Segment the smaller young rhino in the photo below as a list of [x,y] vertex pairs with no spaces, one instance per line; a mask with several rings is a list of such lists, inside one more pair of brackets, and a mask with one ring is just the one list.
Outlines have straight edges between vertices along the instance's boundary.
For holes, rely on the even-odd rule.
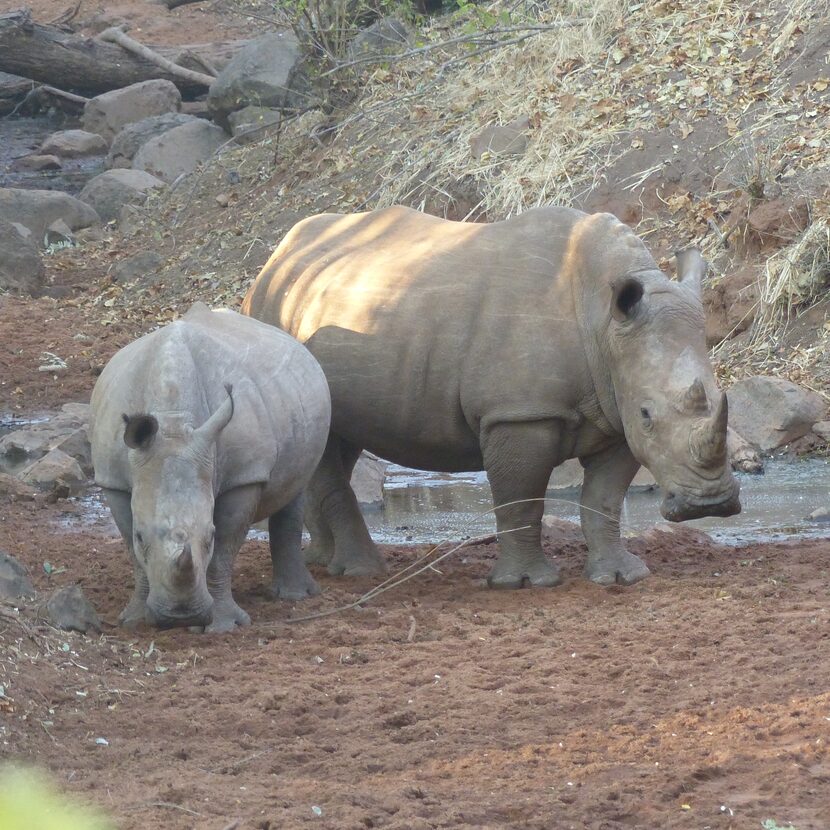
[[317,362],[302,345],[282,331],[230,311],[212,311],[198,302],[183,318],[142,337],[119,351],[108,363],[97,382],[92,395],[90,433],[96,482],[102,487],[134,566],[135,592],[119,619],[125,626],[143,620],[162,627],[193,626],[220,633],[250,623],[250,616],[235,603],[230,589],[233,560],[252,523],[268,517],[274,596],[296,600],[320,592],[304,563],[301,550],[302,494],[325,448],[330,423],[330,400],[327,382]]

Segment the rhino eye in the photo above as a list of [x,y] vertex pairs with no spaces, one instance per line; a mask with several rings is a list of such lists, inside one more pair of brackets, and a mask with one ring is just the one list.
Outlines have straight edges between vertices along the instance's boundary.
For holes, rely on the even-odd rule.
[[650,428],[652,425],[652,421],[649,410],[643,406],[640,411],[641,413],[644,428]]

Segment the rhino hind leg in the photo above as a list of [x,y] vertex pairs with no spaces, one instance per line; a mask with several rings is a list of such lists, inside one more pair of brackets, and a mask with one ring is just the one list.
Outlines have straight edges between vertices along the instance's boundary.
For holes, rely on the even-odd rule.
[[638,582],[651,574],[643,559],[626,550],[620,537],[620,515],[626,492],[640,465],[633,456],[625,443],[582,460],[585,469],[582,493],[581,521],[583,533],[588,544],[588,555],[584,572],[586,578],[601,585],[623,584],[628,585]]
[[[370,536],[349,481],[361,449],[331,433],[326,448],[308,489],[309,506],[306,513],[311,517],[309,527],[312,537],[310,555],[305,556],[308,563],[312,557],[320,562],[326,561],[329,573],[334,576],[369,576],[385,574],[386,566]],[[316,530],[318,539],[313,538]]]
[[500,554],[488,577],[488,584],[492,588],[552,587],[562,582],[558,566],[546,558],[541,545],[541,521],[544,510],[544,498],[550,474],[558,459],[560,429],[555,421],[498,424],[488,429],[482,448],[484,463],[493,495],[500,548]]
[[149,593],[149,586],[146,574],[135,555],[133,547],[133,538],[131,496],[130,492],[108,489],[103,490],[117,527],[125,541],[134,572],[134,587],[132,595],[128,603],[119,615],[119,623],[125,627],[129,628],[145,621],[146,599]]
[[251,618],[236,602],[232,594],[232,571],[236,555],[246,536],[260,498],[261,490],[260,485],[249,485],[231,489],[217,497],[214,507],[214,522],[215,528],[214,553],[208,567],[207,576],[208,589],[214,601],[212,622],[203,630],[208,633],[221,633],[233,631],[237,626],[250,626]]
[[301,494],[291,502],[269,518],[269,544],[272,558],[273,572],[272,595],[276,598],[291,600],[302,600],[320,593],[319,587],[307,569],[303,556],[301,544],[303,521],[303,495]]

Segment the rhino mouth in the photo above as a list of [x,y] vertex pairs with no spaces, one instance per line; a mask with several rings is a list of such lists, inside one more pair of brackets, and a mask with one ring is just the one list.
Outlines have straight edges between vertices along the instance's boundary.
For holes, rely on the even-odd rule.
[[170,629],[179,627],[206,626],[212,622],[213,616],[212,606],[202,610],[180,609],[162,610],[149,605],[145,608],[145,619],[147,623],[160,629]]
[[738,483],[733,481],[732,485],[726,492],[713,497],[702,498],[673,491],[667,491],[660,508],[661,513],[667,521],[680,522],[705,517],[728,517],[740,513],[741,509]]

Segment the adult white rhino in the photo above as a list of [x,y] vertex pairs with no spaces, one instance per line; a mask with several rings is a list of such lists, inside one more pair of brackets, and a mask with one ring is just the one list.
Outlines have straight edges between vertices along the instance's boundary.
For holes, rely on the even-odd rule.
[[301,221],[288,233],[247,294],[242,312],[285,329],[307,345],[324,369],[332,392],[332,426],[326,451],[310,488],[312,556],[335,574],[362,574],[383,568],[349,486],[349,474],[362,448],[403,465],[438,471],[486,470],[496,506],[501,552],[488,580],[493,587],[550,586],[560,582],[558,568],[544,557],[539,539],[543,501],[551,471],[567,458],[578,457],[585,467],[581,519],[589,551],[585,574],[600,584],[636,582],[650,573],[642,560],[626,551],[620,539],[619,518],[624,494],[641,463],[652,471],[664,493],[662,515],[674,522],[708,515],[729,516],[740,511],[739,490],[726,459],[727,403],[716,384],[706,350],[700,282],[707,266],[696,249],[678,255],[679,282],[668,279],[633,232],[614,217],[558,207],[537,208],[505,221],[485,225],[447,221],[401,207],[353,215],[321,215]]
[[179,625],[203,626],[210,631],[227,631],[250,622],[248,614],[236,604],[231,592],[232,564],[251,523],[268,517],[274,577],[272,592],[282,598],[301,599],[319,591],[302,558],[302,494],[323,452],[330,423],[330,400],[324,374],[308,350],[287,334],[230,311],[213,311],[197,303],[183,318],[134,341],[113,356],[94,387],[91,404],[90,438],[96,482],[102,487],[135,568],[134,594],[119,618],[127,625],[143,619],[164,627]]

